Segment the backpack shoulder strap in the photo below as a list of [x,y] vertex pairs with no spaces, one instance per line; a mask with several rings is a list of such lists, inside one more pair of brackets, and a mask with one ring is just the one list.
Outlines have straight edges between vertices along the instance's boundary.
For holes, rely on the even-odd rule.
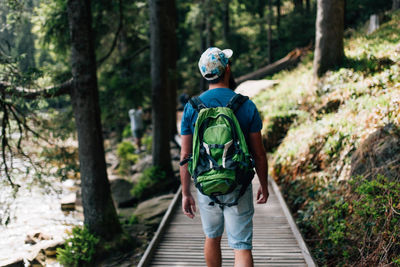
[[239,109],[241,105],[249,99],[249,97],[248,96],[244,96],[240,94],[235,94],[230,100],[228,103],[226,107],[227,107],[233,110],[234,113]]
[[195,97],[191,97],[193,98],[189,99],[189,102],[192,106],[197,112],[200,112],[201,109],[207,108],[204,103],[199,99],[201,98],[197,96]]

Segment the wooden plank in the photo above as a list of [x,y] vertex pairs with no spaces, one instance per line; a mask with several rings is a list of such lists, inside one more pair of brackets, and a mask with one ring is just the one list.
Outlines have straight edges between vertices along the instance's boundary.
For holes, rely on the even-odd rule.
[[[267,205],[255,205],[255,213],[253,219],[253,255],[255,266],[308,266],[315,266],[308,263],[305,259],[304,250],[293,231],[293,227],[285,211],[282,207],[282,203],[279,196],[270,181],[271,192]],[[164,225],[163,236],[158,238],[157,244],[157,249],[153,248],[150,258],[146,263],[138,266],[183,266],[187,267],[206,266],[204,259],[203,247],[205,237],[201,225],[201,221],[198,213],[194,219],[187,218],[179,209],[175,208],[169,215],[168,224]],[[224,233],[221,243],[221,247],[223,260],[223,266],[233,266],[234,260],[234,252],[228,245],[226,234]],[[252,192],[256,195],[256,187]],[[192,189],[193,194],[196,194],[195,189]]]
[[273,179],[270,179],[270,183],[275,194],[278,198],[281,203],[282,208],[288,220],[290,226],[291,226],[293,233],[296,238],[303,253],[305,261],[309,267],[315,267],[316,265],[300,232],[297,227],[284,199],[283,198],[277,185]]
[[153,254],[164,232],[174,210],[177,203],[180,198],[181,194],[181,187],[179,187],[164,216],[154,236],[148,246],[138,265],[138,267],[148,266],[151,260]]

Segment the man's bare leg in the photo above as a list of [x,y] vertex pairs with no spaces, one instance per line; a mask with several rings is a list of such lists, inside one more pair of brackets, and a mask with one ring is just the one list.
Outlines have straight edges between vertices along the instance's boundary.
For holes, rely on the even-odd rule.
[[214,238],[210,238],[206,237],[204,248],[204,252],[206,263],[208,267],[220,267],[222,263],[221,253],[221,249],[220,245],[221,241],[221,237]]
[[235,267],[253,267],[253,259],[251,250],[244,249],[242,250],[234,250],[235,252]]

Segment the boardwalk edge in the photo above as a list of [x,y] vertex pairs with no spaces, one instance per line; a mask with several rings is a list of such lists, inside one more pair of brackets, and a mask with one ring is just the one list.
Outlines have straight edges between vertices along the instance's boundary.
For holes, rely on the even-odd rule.
[[307,266],[312,267],[313,267],[317,266],[313,259],[305,242],[298,228],[288,207],[282,195],[278,186],[274,180],[270,177],[269,176],[269,181],[281,205],[285,215],[287,219],[291,229],[299,245],[307,265]]
[[167,226],[171,216],[172,212],[177,204],[178,200],[180,199],[182,187],[180,186],[175,194],[175,195],[168,208],[164,215],[162,220],[154,236],[148,246],[139,263],[137,267],[144,267],[149,266],[150,261],[155,249],[160,241],[161,237],[165,230],[166,226]]

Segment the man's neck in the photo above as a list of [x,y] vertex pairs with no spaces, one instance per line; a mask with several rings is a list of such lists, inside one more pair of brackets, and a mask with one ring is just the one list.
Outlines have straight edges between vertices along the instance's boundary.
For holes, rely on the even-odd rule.
[[220,83],[210,84],[209,85],[209,91],[210,89],[221,88],[229,88],[229,85],[227,83],[223,82],[218,82]]

